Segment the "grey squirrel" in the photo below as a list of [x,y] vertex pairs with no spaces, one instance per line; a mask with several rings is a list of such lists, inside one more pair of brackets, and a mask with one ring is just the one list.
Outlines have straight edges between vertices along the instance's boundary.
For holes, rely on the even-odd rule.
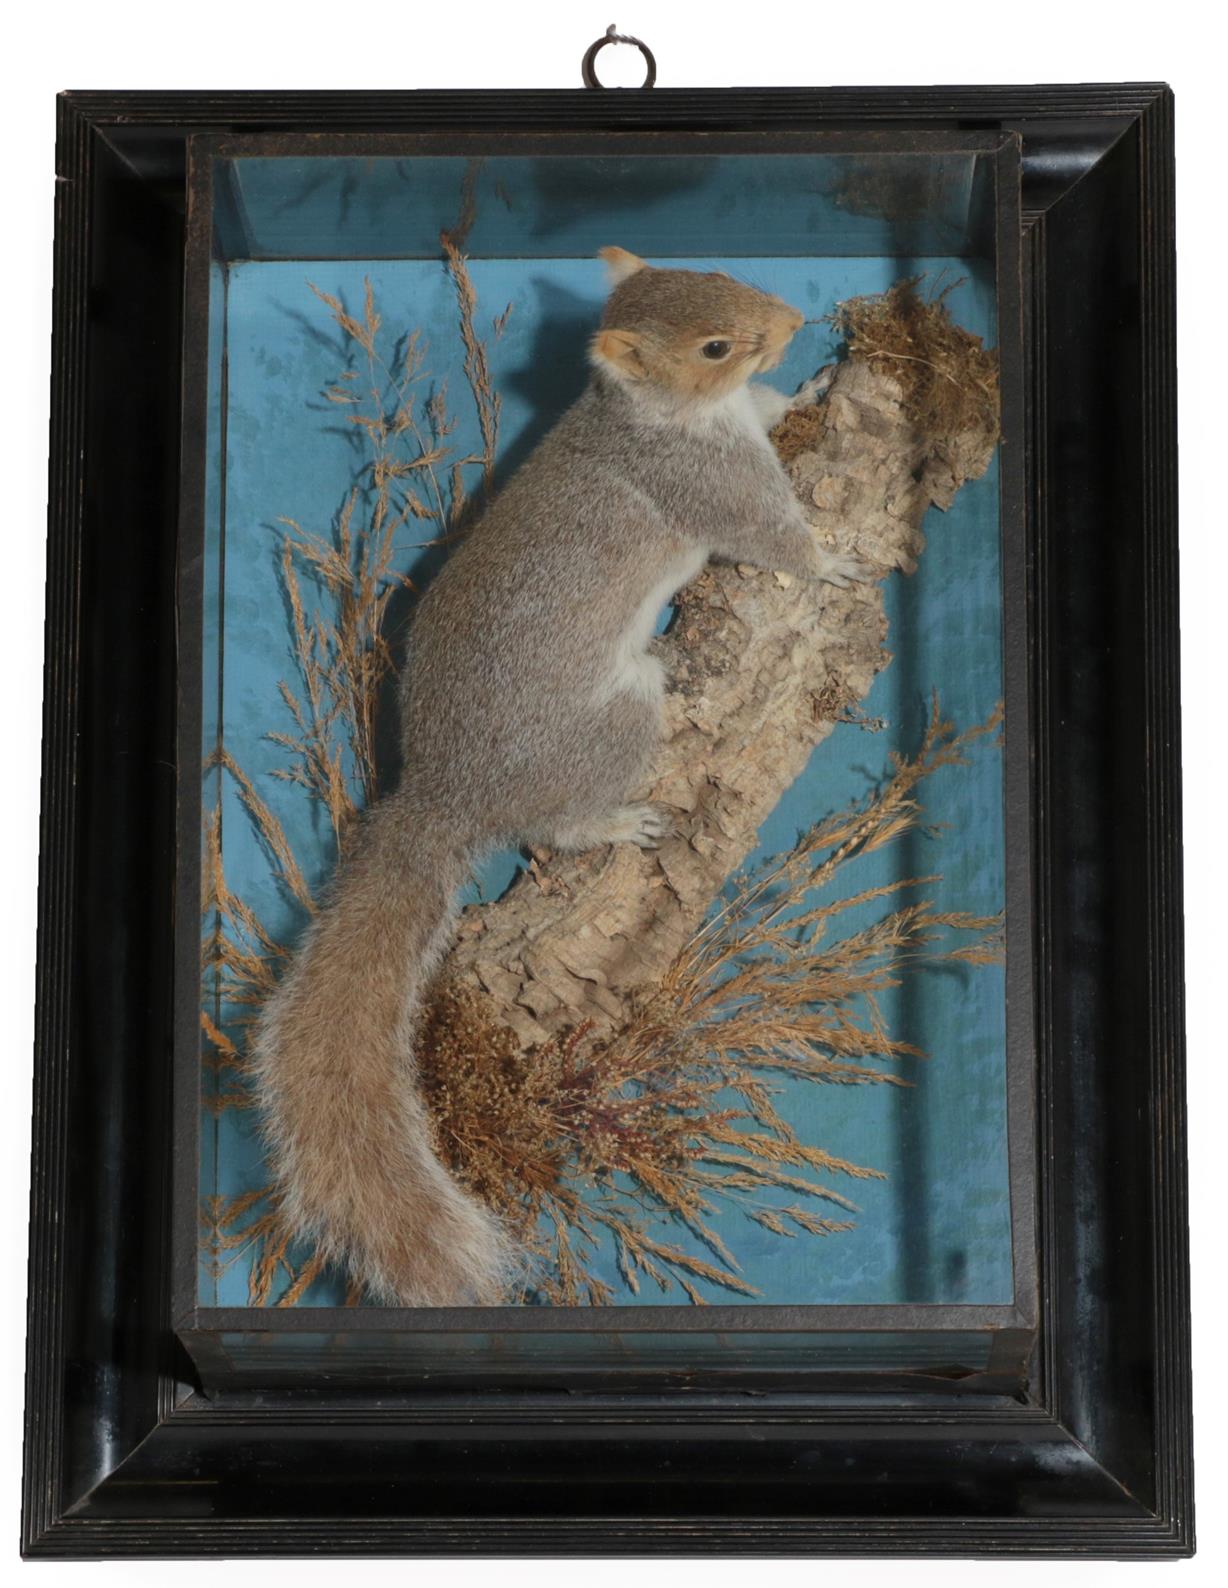
[[592,344],[589,386],[468,530],[421,600],[412,624],[401,697],[406,766],[400,786],[365,815],[352,850],[289,970],[258,1020],[253,1055],[273,1167],[288,1222],[385,1304],[464,1305],[498,1301],[516,1268],[516,1250],[495,1216],[451,1177],[434,1153],[427,1114],[415,1084],[413,1029],[422,993],[448,945],[459,890],[476,858],[503,846],[538,846],[573,851],[622,840],[650,847],[669,828],[665,812],[628,799],[647,772],[660,733],[664,676],[648,645],[661,607],[712,557],[843,585],[863,569],[818,547],[766,434],[790,400],[747,379],[776,365],[804,317],[780,299],[721,274],[652,267],[621,248],[604,249],[613,285]]

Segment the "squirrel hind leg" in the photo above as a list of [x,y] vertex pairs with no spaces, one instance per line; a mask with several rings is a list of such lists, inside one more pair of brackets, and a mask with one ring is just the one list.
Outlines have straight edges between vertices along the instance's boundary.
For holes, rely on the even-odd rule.
[[644,779],[661,732],[661,704],[629,690],[621,690],[597,709],[565,756],[568,769],[566,801],[556,804],[558,780],[555,776],[549,797],[539,799],[534,819],[518,836],[529,845],[576,853],[610,843],[627,842],[650,848],[669,830],[669,820],[662,810],[648,805],[627,803],[627,793]]
[[646,849],[657,848],[660,840],[672,831],[672,819],[666,808],[646,803],[631,803],[587,820],[564,822],[556,826],[548,827],[539,835],[539,841],[547,848],[566,853],[577,853],[606,844],[629,842]]

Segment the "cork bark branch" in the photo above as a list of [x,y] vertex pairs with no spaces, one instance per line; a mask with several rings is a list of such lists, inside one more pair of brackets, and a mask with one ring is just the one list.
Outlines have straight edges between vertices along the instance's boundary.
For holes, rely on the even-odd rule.
[[773,434],[819,542],[868,562],[878,577],[843,590],[740,567],[710,565],[678,596],[674,624],[658,645],[671,682],[665,705],[665,731],[648,786],[639,794],[670,808],[676,829],[655,852],[619,844],[576,857],[538,855],[501,900],[466,909],[442,975],[480,992],[494,1021],[511,1027],[526,1047],[589,1021],[598,1033],[620,1028],[640,995],[655,984],[699,925],[725,882],[756,845],[758,829],[836,723],[858,707],[889,658],[882,580],[893,571],[913,572],[924,545],[920,524],[930,505],[947,508],[964,481],[986,471],[995,443],[982,427],[936,445],[914,424],[897,382],[870,361],[851,360],[828,370],[784,420]]

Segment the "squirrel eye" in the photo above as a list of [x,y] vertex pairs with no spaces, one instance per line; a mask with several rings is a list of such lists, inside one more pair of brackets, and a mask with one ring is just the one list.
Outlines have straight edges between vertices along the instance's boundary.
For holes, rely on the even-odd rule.
[[728,340],[711,340],[704,344],[701,349],[702,356],[713,361],[722,359],[728,356],[732,345]]

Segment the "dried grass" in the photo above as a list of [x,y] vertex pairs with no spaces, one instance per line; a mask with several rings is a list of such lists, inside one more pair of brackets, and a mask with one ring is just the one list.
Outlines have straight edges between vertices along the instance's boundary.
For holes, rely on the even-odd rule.
[[[281,567],[298,682],[280,681],[279,692],[294,727],[268,734],[287,756],[275,775],[301,787],[327,812],[340,854],[355,816],[379,792],[375,730],[378,701],[396,666],[386,635],[389,604],[397,589],[414,586],[396,567],[404,549],[396,539],[409,525],[430,525],[428,544],[449,534],[468,499],[464,471],[476,466],[487,472],[487,452],[497,448],[498,405],[489,389],[472,391],[485,444],[483,454],[458,454],[450,439],[458,424],[448,411],[446,387],[430,390],[425,345],[417,331],[406,336],[389,359],[371,284],[366,281],[361,315],[352,314],[337,297],[311,286],[366,367],[346,369],[324,392],[362,434],[369,454],[365,475],[343,504],[330,532],[310,531],[291,519],[282,519]],[[201,1013],[205,1064],[214,1084],[204,1090],[204,1105],[213,1113],[256,1106],[243,1047],[253,1010],[269,996],[290,950],[272,938],[252,909],[225,881],[220,804],[207,815],[203,838],[203,980],[207,1006]],[[205,1241],[215,1269],[251,1254],[250,1303],[293,1305],[320,1269],[313,1257],[299,1257],[280,1218],[275,1188],[266,1187],[235,1199],[211,1200],[204,1213]],[[230,753],[219,746],[209,764],[234,788],[281,885],[306,913],[317,905],[280,820]],[[463,345],[479,344],[474,324],[477,301],[463,256],[453,249],[447,263],[456,291]],[[507,311],[493,324],[496,332],[506,323]]]
[[[999,717],[961,734],[941,717],[936,702],[918,753],[900,760],[868,801],[812,828],[789,853],[731,883],[727,895],[622,1032],[600,1041],[584,1027],[526,1053],[465,989],[444,985],[428,1004],[418,1042],[419,1067],[441,1154],[456,1174],[515,1226],[538,1261],[527,1294],[554,1304],[608,1304],[615,1294],[591,1265],[602,1239],[613,1242],[623,1282],[635,1294],[644,1280],[702,1305],[701,1281],[747,1297],[756,1294],[712,1220],[730,1207],[778,1237],[836,1234],[849,1228],[855,1206],[835,1184],[880,1175],[801,1140],[778,1105],[785,1084],[901,1085],[892,1065],[918,1051],[886,1030],[877,998],[909,969],[938,960],[982,964],[1000,956],[999,921],[939,911],[903,896],[937,878],[912,878],[839,896],[833,890],[849,864],[912,831],[922,818],[917,786],[937,768],[963,763],[971,743],[994,730]],[[461,249],[464,212],[441,242],[454,287],[466,372],[483,440],[482,453],[454,457],[445,392],[421,398],[426,349],[415,332],[394,367],[381,356],[381,322],[368,284],[361,318],[324,292],[316,293],[366,362],[329,388],[329,399],[350,409],[370,448],[369,490],[352,493],[329,536],[284,521],[283,566],[299,683],[280,687],[295,729],[273,735],[289,762],[281,772],[326,809],[341,847],[357,809],[378,791],[373,713],[394,664],[383,632],[391,593],[409,579],[396,571],[396,533],[414,520],[429,521],[444,536],[467,503],[463,471],[476,466],[487,483],[497,448],[499,409],[476,319],[477,299]],[[243,1040],[251,1011],[267,997],[288,954],[225,881],[219,812],[213,811],[204,830],[205,980],[213,1012],[201,1012],[213,1110],[253,1107]],[[205,1244],[217,1272],[241,1258],[250,1262],[250,1304],[294,1305],[323,1270],[317,1257],[293,1245],[271,1186],[204,1206]],[[220,750],[215,765],[233,784],[280,880],[305,911],[316,906],[283,827],[229,753]],[[850,335],[865,343],[882,317],[848,304]],[[882,902],[885,913],[838,936],[842,915]],[[670,1238],[672,1224],[689,1230],[707,1256]]]
[[[613,1298],[588,1265],[603,1235],[614,1243],[623,1280],[636,1293],[645,1277],[667,1292],[675,1282],[697,1304],[696,1278],[747,1296],[756,1295],[712,1221],[718,1210],[736,1209],[776,1235],[829,1234],[848,1229],[855,1205],[829,1181],[881,1176],[802,1141],[778,1106],[783,1083],[904,1084],[887,1064],[919,1052],[887,1031],[877,1000],[910,967],[937,960],[988,963],[1000,956],[1000,920],[935,910],[927,901],[900,902],[869,924],[835,936],[838,919],[859,906],[899,900],[939,878],[911,878],[831,897],[845,866],[914,830],[922,817],[916,787],[937,768],[964,763],[971,744],[996,729],[1000,715],[962,734],[941,718],[936,701],[918,754],[895,762],[890,776],[865,804],[815,826],[789,853],[739,879],[624,1030],[600,1042],[583,1028],[525,1053],[509,1030],[491,1025],[483,1003],[461,987],[445,987],[431,1003],[419,1040],[419,1069],[437,1131],[437,1147],[454,1172],[514,1226],[539,1259],[536,1284],[541,1298],[555,1304],[600,1303]],[[672,1217],[711,1252],[710,1262],[659,1234]]]

